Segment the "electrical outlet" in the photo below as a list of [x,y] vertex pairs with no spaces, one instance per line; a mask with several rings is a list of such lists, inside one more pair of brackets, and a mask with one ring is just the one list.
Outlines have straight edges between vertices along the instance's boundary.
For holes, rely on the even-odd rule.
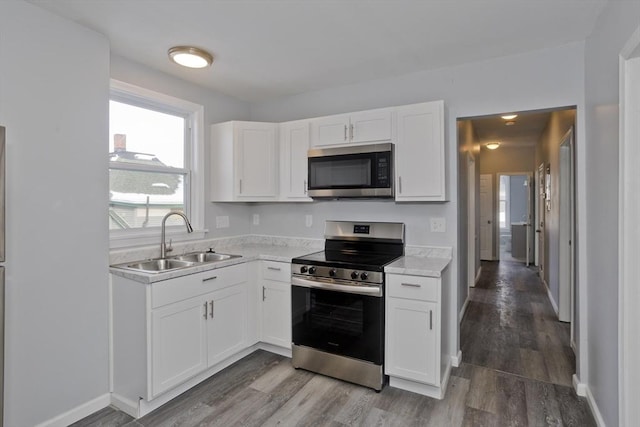
[[260,218],[259,214],[253,214],[253,225],[256,226],[260,224]]
[[311,227],[313,223],[313,219],[311,214],[305,216],[305,223],[306,227]]
[[446,222],[445,218],[430,218],[430,231],[433,232],[445,232],[446,230]]
[[216,216],[216,228],[228,228],[229,226],[229,217],[227,216]]

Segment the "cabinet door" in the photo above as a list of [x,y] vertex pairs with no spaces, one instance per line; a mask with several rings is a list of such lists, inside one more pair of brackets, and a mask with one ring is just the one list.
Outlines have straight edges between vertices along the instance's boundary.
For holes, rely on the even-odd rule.
[[207,324],[208,367],[219,362],[243,349],[247,340],[247,307],[246,284],[242,283],[213,292],[209,296],[208,300],[209,310],[209,319]]
[[280,153],[281,165],[280,193],[283,200],[311,201],[307,194],[308,165],[307,156],[310,136],[309,121],[305,120],[301,121],[290,122],[281,124],[280,131],[281,148]]
[[318,118],[311,120],[311,140],[312,146],[319,146],[349,143],[349,114],[341,114],[341,115],[337,115]]
[[444,105],[442,101],[438,101],[397,108],[397,136],[395,149],[396,181],[396,201],[446,201],[445,186],[444,118]]
[[203,371],[207,368],[206,330],[206,314],[205,302],[203,298],[197,297],[162,307],[151,312],[151,320],[152,350],[151,356],[152,372],[152,394],[155,396],[179,384]]
[[291,284],[269,280],[263,280],[262,285],[262,332],[261,341],[290,349],[292,341],[291,334],[292,323],[291,316]]
[[350,119],[349,137],[352,143],[387,141],[391,140],[391,110],[381,110],[365,111],[351,114]]
[[255,198],[264,199],[276,199],[278,192],[278,168],[276,130],[277,124],[267,123],[237,122],[236,127],[236,154],[237,178],[235,184],[236,195],[238,199],[251,199]]
[[385,374],[439,386],[439,357],[440,347],[437,333],[439,326],[438,307],[436,303],[395,298],[387,298],[387,317]]

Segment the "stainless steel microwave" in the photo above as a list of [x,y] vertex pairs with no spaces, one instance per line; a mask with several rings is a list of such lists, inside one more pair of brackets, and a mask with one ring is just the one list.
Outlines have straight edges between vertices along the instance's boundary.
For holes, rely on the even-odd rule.
[[308,150],[308,195],[313,198],[390,198],[394,197],[393,159],[394,147],[392,143],[379,143],[381,144],[362,145],[312,149]]

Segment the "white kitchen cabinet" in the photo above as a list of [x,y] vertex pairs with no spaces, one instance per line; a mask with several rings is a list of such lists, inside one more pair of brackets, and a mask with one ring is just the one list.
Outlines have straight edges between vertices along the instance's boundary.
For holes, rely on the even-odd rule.
[[440,389],[442,377],[441,352],[441,279],[437,278],[391,274],[387,274],[385,352],[385,373],[390,376],[390,385],[421,393],[438,398],[443,397],[443,390]]
[[399,107],[395,108],[396,136],[395,141],[396,201],[414,202],[419,201],[446,201],[445,152],[444,125],[444,105],[443,101],[430,102]]
[[211,144],[210,161],[211,183],[211,201],[262,201],[277,200],[279,175],[278,170],[278,145],[277,134],[278,124],[257,122],[233,121],[211,125]]
[[292,342],[291,295],[291,285],[290,278],[291,264],[287,263],[267,261],[262,261],[261,288],[261,341],[266,343],[285,348],[290,350]]
[[252,344],[248,342],[249,302],[247,264],[243,263],[157,282],[146,285],[123,277],[112,275],[113,394],[119,402],[126,402],[133,406],[141,398],[146,402],[162,398],[173,389],[201,375],[210,375],[214,373]]
[[352,143],[359,143],[385,141],[391,140],[392,136],[392,124],[391,115],[392,109],[386,108],[322,117],[311,119],[311,145],[314,147]]
[[309,148],[310,130],[310,120],[300,120],[297,121],[281,123],[279,128],[280,142],[280,200],[285,201],[312,201],[307,192],[308,169],[307,152]]

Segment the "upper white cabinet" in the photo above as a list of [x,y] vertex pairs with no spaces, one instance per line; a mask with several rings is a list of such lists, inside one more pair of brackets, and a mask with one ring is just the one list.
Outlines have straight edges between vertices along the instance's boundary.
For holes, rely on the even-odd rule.
[[278,124],[272,123],[234,121],[211,125],[211,155],[210,159],[211,179],[211,201],[263,201],[276,200],[278,196],[278,145],[277,134]]
[[307,194],[307,173],[308,167],[307,156],[307,152],[309,148],[310,132],[310,120],[300,120],[289,122],[281,123],[279,128],[280,142],[280,200],[287,201],[312,201]]
[[444,101],[436,101],[399,107],[395,108],[396,114],[395,161],[396,169],[396,201],[446,201],[445,160],[444,117]]
[[392,136],[392,120],[391,122],[392,109],[385,108],[352,113],[329,116],[311,119],[311,145],[315,147],[319,146],[345,144],[346,143],[359,143],[391,140]]

